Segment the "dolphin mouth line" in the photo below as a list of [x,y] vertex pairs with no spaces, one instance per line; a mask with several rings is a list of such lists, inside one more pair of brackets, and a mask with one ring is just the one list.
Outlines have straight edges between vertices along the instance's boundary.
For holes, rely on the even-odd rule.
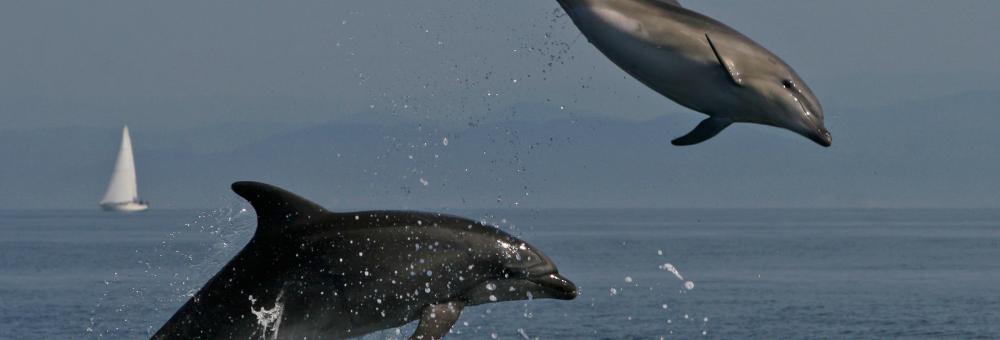
[[813,141],[820,145],[824,147],[830,147],[832,144],[832,136],[829,132],[824,129],[819,131],[819,135],[813,138]]
[[810,115],[812,114],[811,112],[806,106],[803,102],[804,100],[800,98],[797,94],[793,94],[793,98],[794,97],[796,102],[799,106],[804,114]]
[[578,294],[578,290],[575,284],[557,273],[550,273],[529,278],[528,280],[545,288],[555,294],[554,298],[568,300],[574,299]]
[[[824,147],[830,147],[832,144],[832,135],[823,127],[821,121],[819,127],[815,128],[815,131],[807,136],[809,139],[820,145]],[[803,113],[807,115],[811,118],[813,118],[814,113],[804,104],[804,100],[797,95],[793,94],[796,102],[801,108]]]

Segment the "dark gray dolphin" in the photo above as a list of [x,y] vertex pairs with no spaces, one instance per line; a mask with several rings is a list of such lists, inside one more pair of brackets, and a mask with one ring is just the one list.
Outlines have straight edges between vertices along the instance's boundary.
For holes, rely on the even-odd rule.
[[332,214],[318,205],[277,187],[255,182],[237,182],[232,185],[233,190],[251,203],[258,216],[256,233],[245,247],[223,268],[154,335],[153,339],[338,339],[358,336],[420,320],[412,339],[438,339],[446,335],[464,307],[494,302],[540,298],[573,299],[578,294],[575,285],[559,274],[554,263],[537,249],[497,228],[464,218],[430,213],[395,211],[373,211]]
[[817,98],[792,68],[771,52],[737,31],[713,19],[682,7],[676,0],[558,0],[576,25],[594,46],[625,71],[655,91],[684,106],[710,116],[689,133],[673,141],[674,145],[693,145],[711,138],[733,123],[740,122],[763,124],[787,129],[806,137],[823,146],[831,146],[832,138],[824,125],[823,110]]

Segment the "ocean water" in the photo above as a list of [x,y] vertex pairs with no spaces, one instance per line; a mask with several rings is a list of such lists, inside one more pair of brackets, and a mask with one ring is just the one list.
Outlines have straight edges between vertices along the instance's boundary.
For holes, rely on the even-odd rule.
[[[580,297],[572,301],[539,300],[485,305],[467,309],[451,334],[451,339],[648,339],[821,338],[838,339],[931,338],[1000,339],[1000,211],[982,210],[507,210],[456,212],[464,216],[494,222],[540,248],[558,264],[560,271],[582,288]],[[241,202],[232,202],[232,206],[209,211],[156,211],[127,215],[85,211],[0,211],[0,339],[147,338],[246,242],[254,227],[254,217]],[[371,339],[406,338],[412,326],[367,336]]]

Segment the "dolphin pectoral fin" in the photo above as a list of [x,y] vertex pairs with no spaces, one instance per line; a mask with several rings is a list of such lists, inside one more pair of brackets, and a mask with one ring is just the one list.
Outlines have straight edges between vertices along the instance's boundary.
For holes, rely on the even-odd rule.
[[418,327],[409,339],[412,340],[437,340],[441,339],[449,332],[451,328],[458,319],[464,306],[463,302],[449,302],[430,305],[424,307]]
[[715,136],[728,126],[733,122],[727,119],[713,118],[708,118],[699,123],[692,131],[685,135],[672,141],[672,144],[676,146],[687,146],[697,144],[705,141]]
[[719,63],[732,81],[735,85],[742,86],[744,82],[741,73],[736,69],[736,65],[731,61],[726,60],[716,44],[713,41],[708,33],[706,33],[705,36],[711,48]]

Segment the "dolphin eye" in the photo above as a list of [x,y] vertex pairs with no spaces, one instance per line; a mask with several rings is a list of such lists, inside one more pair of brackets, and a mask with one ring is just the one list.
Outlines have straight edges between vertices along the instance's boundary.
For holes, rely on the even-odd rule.
[[782,83],[783,87],[787,89],[793,89],[795,88],[795,84],[793,81],[789,80],[785,79],[787,80],[783,80]]

